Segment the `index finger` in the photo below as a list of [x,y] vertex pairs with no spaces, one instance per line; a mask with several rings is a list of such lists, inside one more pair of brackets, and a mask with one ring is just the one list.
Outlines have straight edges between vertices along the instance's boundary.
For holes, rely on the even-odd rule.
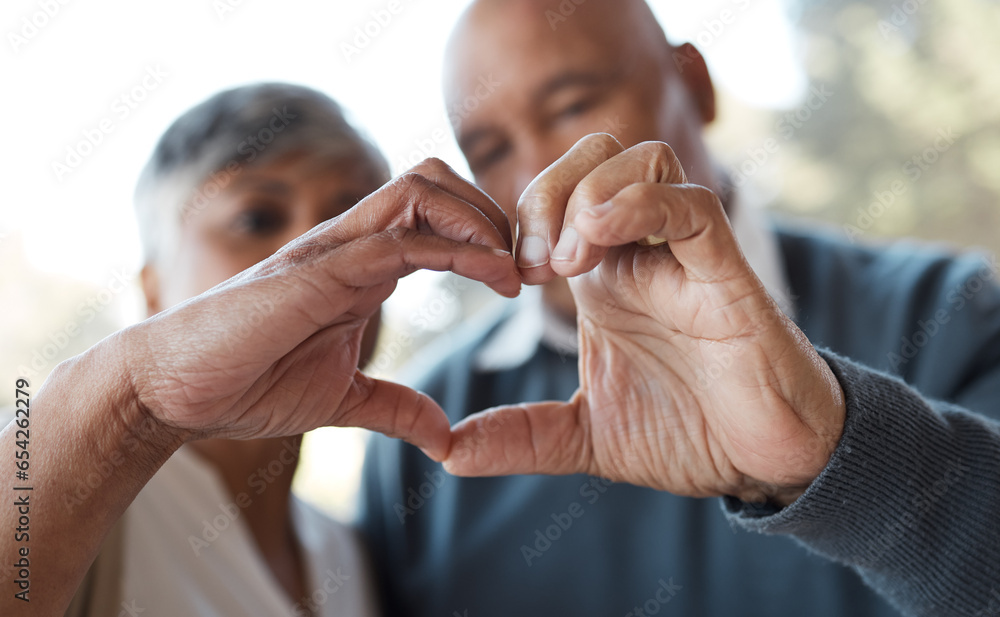
[[[612,135],[600,133],[586,136],[579,141],[566,153],[535,178],[524,191],[517,204],[518,225],[516,258],[523,280],[529,284],[543,284],[558,275],[552,266],[556,257],[553,252],[563,233],[565,222],[573,220],[567,217],[567,206],[578,184],[600,165],[624,151],[623,147]],[[595,248],[595,252],[602,256],[607,249]]]
[[455,172],[445,163],[436,159],[428,159],[374,192],[342,215],[320,226],[316,231],[340,244],[368,235],[395,228],[404,228],[436,235],[460,242],[470,242],[511,252],[512,236],[508,218],[493,200]]
[[687,181],[685,172],[673,151],[667,144],[660,142],[645,142],[632,147],[600,164],[578,183],[568,200],[565,217],[566,229],[573,229],[571,240],[577,243],[576,249],[563,251],[563,259],[554,260],[554,268],[561,276],[574,276],[593,269],[603,258],[607,249],[599,245],[591,244],[573,228],[574,221],[579,213],[609,201],[620,192],[633,185],[650,184],[683,184]]

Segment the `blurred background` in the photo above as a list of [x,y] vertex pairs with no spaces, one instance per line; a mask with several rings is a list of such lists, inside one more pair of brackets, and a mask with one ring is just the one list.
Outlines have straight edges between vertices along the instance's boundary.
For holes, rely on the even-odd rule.
[[[136,177],[162,131],[182,112],[224,87],[264,80],[297,82],[325,91],[343,104],[386,152],[395,174],[432,155],[469,175],[451,135],[440,92],[441,59],[448,31],[468,0],[399,0],[400,10],[383,24],[372,13],[386,8],[388,1],[312,2],[304,0],[180,0],[158,4],[110,0],[6,0],[1,15],[0,77],[7,93],[0,101],[3,136],[0,159],[4,182],[0,213],[0,408],[13,404],[15,378],[29,377],[35,392],[57,362],[81,352],[115,330],[143,318],[136,279],[142,261],[130,199]],[[962,247],[1000,248],[1000,44],[1000,2],[984,0],[704,0],[654,0],[651,4],[674,42],[691,41],[707,56],[720,98],[720,118],[708,136],[719,159],[731,167],[737,184],[774,212],[823,224],[855,242],[884,242],[906,235]],[[385,329],[371,371],[391,377],[420,348],[492,301],[478,286],[450,276],[420,273],[403,280],[385,308]],[[325,428],[308,436],[295,490],[335,515],[349,518],[354,511],[365,438],[363,431]]]

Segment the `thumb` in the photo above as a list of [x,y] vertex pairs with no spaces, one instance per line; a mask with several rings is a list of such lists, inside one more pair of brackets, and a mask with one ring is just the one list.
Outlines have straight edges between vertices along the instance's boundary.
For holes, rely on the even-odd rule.
[[379,432],[391,437],[402,439],[419,448],[433,460],[440,462],[447,456],[451,442],[450,424],[442,409],[427,395],[402,385],[369,377],[357,370],[353,381],[340,405],[336,425],[359,427]]
[[445,471],[460,476],[489,476],[519,474],[540,474],[563,475],[584,472],[589,468],[591,457],[589,423],[583,421],[579,403],[580,397],[576,396],[571,402],[546,402],[493,408],[470,416],[452,428],[452,448],[444,463]]

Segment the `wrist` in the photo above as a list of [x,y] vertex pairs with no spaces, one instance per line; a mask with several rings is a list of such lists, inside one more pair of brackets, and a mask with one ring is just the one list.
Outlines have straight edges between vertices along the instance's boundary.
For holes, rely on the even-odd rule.
[[795,354],[788,354],[794,363],[782,372],[790,376],[785,382],[796,386],[780,393],[789,408],[794,411],[795,417],[801,428],[797,437],[775,446],[770,454],[772,467],[762,474],[764,479],[747,477],[743,491],[734,494],[747,503],[765,503],[783,508],[800,498],[827,467],[841,440],[846,420],[846,404],[843,389],[828,365],[810,344],[802,338],[797,341],[805,357],[795,361]]
[[70,411],[73,417],[66,419],[76,425],[77,443],[90,450],[95,461],[131,461],[123,468],[133,468],[142,475],[158,468],[191,436],[185,432],[164,423],[153,415],[142,403],[133,384],[133,378],[124,348],[125,330],[106,338],[87,351],[57,366],[39,394],[53,396],[63,410]]
[[761,481],[745,475],[743,484],[735,490],[728,493],[745,502],[760,504],[765,503],[784,508],[802,496],[828,465],[836,449],[843,431],[842,423],[831,427],[827,433],[816,432],[815,438],[790,451],[785,457],[784,469],[776,471],[771,481]]
[[[62,614],[109,530],[146,483],[183,442],[184,437],[146,415],[133,392],[121,349],[120,334],[116,334],[77,356],[58,365],[31,400],[30,475],[33,486],[30,500],[42,506],[31,510],[31,554],[33,583],[46,592],[37,598],[40,614]],[[0,450],[7,452],[14,450],[13,432],[8,430]],[[12,518],[15,505],[12,499],[6,506],[0,506],[0,516]],[[8,553],[14,533],[1,545]]]
[[724,493],[746,503],[760,505],[768,504],[779,508],[783,508],[791,504],[804,494],[809,485],[781,485],[758,481],[747,477],[742,485]]

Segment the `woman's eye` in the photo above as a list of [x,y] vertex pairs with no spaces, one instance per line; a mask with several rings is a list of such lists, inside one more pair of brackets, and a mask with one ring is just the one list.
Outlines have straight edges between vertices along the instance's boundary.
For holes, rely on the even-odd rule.
[[240,213],[234,222],[234,227],[236,231],[254,235],[267,235],[279,231],[284,224],[284,215],[279,210],[272,208],[257,207],[249,209]]

